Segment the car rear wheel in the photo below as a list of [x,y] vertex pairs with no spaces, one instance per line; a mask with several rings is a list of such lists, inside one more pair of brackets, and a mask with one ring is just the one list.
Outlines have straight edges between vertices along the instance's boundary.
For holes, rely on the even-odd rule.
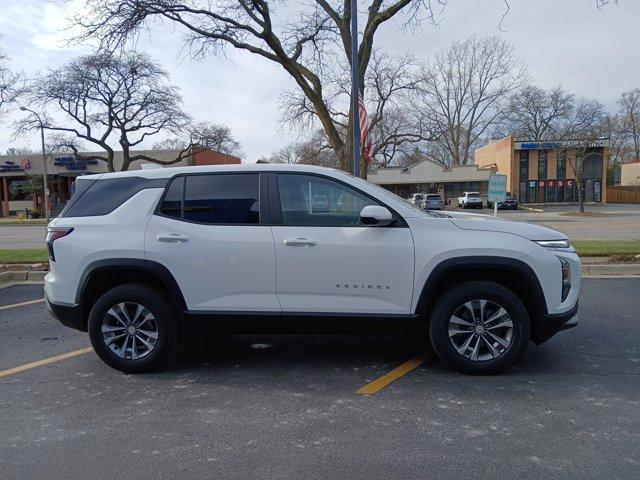
[[174,310],[164,295],[154,288],[141,284],[127,284],[113,288],[102,295],[93,306],[89,315],[88,328],[91,344],[98,355],[108,366],[127,373],[139,373],[155,370],[167,365],[177,351],[178,337],[178,325]]
[[430,338],[435,351],[445,364],[461,372],[471,374],[490,374],[502,371],[514,365],[525,351],[530,337],[530,322],[526,308],[515,294],[501,285],[491,282],[475,281],[462,284],[445,293],[437,303],[433,311],[429,327]]

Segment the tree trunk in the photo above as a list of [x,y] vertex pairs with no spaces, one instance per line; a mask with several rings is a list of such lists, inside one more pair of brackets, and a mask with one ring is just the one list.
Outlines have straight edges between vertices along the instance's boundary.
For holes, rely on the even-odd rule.
[[585,211],[584,207],[583,188],[582,180],[581,178],[576,180],[578,190],[579,208],[579,213],[584,213]]
[[114,152],[112,151],[108,151],[107,154],[107,167],[109,172],[115,172],[114,165]]

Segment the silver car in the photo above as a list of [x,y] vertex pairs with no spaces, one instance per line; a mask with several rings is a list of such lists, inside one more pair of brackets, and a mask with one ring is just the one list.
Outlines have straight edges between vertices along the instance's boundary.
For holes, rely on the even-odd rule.
[[443,210],[443,201],[439,194],[426,194],[424,201],[424,209],[429,210]]

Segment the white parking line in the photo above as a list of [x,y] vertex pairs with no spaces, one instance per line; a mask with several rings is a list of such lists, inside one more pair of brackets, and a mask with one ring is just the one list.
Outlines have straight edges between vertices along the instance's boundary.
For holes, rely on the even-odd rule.
[[10,305],[0,306],[0,310],[3,310],[18,307],[23,306],[40,303],[45,301],[44,297],[41,299],[33,300],[19,303]]

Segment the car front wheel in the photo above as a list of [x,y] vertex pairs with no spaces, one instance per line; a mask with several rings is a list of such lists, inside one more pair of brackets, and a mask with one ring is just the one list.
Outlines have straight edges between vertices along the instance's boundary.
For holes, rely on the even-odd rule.
[[100,358],[108,365],[115,369],[128,373],[139,373],[155,370],[167,365],[177,351],[178,337],[178,323],[174,310],[164,295],[158,290],[144,284],[127,284],[113,288],[105,293],[96,301],[89,315],[88,330],[92,346]]
[[505,370],[517,362],[526,349],[530,336],[530,322],[526,308],[515,294],[500,284],[482,281],[473,281],[458,286],[445,293],[437,303],[433,311],[429,327],[430,339],[435,351],[445,364],[463,373],[474,374],[491,374]]

